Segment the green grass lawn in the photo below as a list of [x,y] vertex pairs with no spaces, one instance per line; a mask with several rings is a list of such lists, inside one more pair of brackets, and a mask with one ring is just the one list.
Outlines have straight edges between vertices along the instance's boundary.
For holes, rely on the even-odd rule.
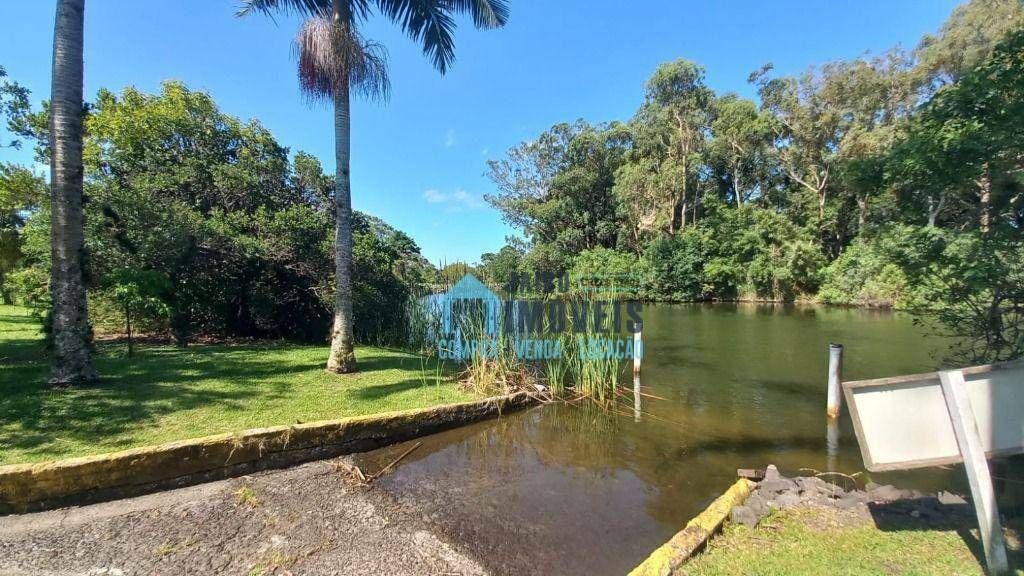
[[133,358],[126,357],[126,346],[119,343],[98,343],[95,361],[103,380],[96,385],[77,389],[50,389],[45,383],[47,360],[38,324],[25,308],[0,305],[0,465],[87,455],[250,428],[338,418],[470,400],[475,397],[450,381],[436,385],[431,365],[425,366],[418,355],[371,347],[356,348],[360,373],[341,377],[322,370],[328,354],[328,347],[273,342],[253,345],[195,345],[184,349],[161,345],[141,345]]
[[[932,575],[937,576],[970,575],[985,576],[977,555],[982,555],[976,533],[969,532],[973,515],[967,516],[961,526],[931,526],[921,525],[887,529],[878,527],[870,517],[850,519],[848,512],[824,508],[795,508],[772,514],[755,529],[728,523],[722,534],[712,539],[707,549],[682,566],[682,574],[690,576],[714,576],[760,574],[783,576],[813,576],[824,574],[851,576],[900,575]],[[1008,531],[1008,545],[1012,564],[1020,565],[1021,553],[1015,532]]]

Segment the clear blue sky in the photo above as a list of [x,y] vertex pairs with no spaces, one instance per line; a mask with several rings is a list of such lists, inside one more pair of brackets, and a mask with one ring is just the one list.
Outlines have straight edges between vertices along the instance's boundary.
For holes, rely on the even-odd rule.
[[[684,56],[706,67],[709,85],[719,92],[734,91],[753,96],[745,78],[768,60],[784,75],[798,72],[813,64],[882,51],[898,43],[911,49],[923,33],[936,30],[958,2],[954,0],[726,1],[690,0],[511,0],[511,21],[505,29],[479,32],[463,19],[457,32],[457,62],[444,78],[435,72],[415,45],[382,19],[374,18],[363,28],[366,36],[384,43],[390,51],[393,94],[388,104],[356,102],[353,119],[353,199],[355,208],[377,215],[413,236],[431,261],[477,260],[482,252],[498,250],[512,231],[481,198],[494,187],[484,175],[486,160],[560,122],[581,118],[594,122],[629,118],[642,100],[644,81],[660,62]],[[305,106],[297,88],[290,45],[299,21],[283,17],[274,22],[260,15],[235,19],[238,0],[86,0],[86,96],[90,100],[101,87],[116,90],[129,85],[153,92],[164,79],[178,79],[212,94],[224,111],[244,119],[257,118],[286,146],[314,154],[333,172],[333,125],[328,109]],[[31,89],[36,103],[48,95],[55,0],[3,0],[0,4],[0,62],[15,79]],[[0,149],[0,161],[32,162],[29,149],[19,152]]]

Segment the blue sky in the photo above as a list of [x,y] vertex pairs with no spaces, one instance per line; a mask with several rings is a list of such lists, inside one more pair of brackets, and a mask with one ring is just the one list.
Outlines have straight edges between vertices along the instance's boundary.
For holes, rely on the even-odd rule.
[[[415,45],[382,19],[371,19],[363,32],[389,48],[393,94],[389,103],[355,102],[353,114],[353,201],[356,208],[381,217],[413,236],[431,261],[476,261],[482,252],[498,250],[512,231],[481,198],[494,188],[485,176],[486,160],[500,157],[509,147],[533,137],[557,122],[583,118],[592,122],[629,118],[642,100],[644,82],[660,62],[684,56],[706,67],[709,86],[720,92],[731,91],[754,96],[746,81],[748,74],[770,60],[782,74],[796,73],[813,64],[883,51],[897,43],[911,49],[923,33],[936,30],[958,2],[953,0],[718,1],[698,0],[511,0],[511,21],[504,30],[478,31],[463,19],[457,32],[457,62],[444,78],[435,72]],[[86,96],[90,100],[100,87],[117,90],[128,85],[153,92],[164,79],[178,79],[212,94],[224,111],[244,119],[257,118],[286,146],[314,154],[333,172],[333,122],[328,108],[307,106],[298,92],[290,46],[299,21],[290,18],[234,17],[239,0],[86,0]],[[0,62],[13,78],[32,90],[35,102],[48,96],[54,0],[3,0],[0,10],[5,35],[0,39]],[[0,161],[32,162],[29,149],[20,152],[0,149]]]

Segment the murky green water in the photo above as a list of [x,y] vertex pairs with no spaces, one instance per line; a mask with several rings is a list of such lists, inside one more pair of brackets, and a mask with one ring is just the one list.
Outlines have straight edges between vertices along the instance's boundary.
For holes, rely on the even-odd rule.
[[[791,475],[803,468],[852,474],[864,469],[848,415],[844,412],[837,436],[830,446],[825,415],[828,344],[833,341],[845,345],[844,379],[863,379],[938,369],[944,343],[924,335],[908,315],[856,310],[721,304],[680,306],[650,306],[644,309],[645,356],[641,381],[644,393],[639,420],[633,412],[632,397],[621,405],[622,414],[612,417],[579,407],[552,405],[430,437],[381,483],[384,488],[443,527],[456,540],[491,558],[492,567],[507,573],[624,574],[734,481],[737,468],[755,468],[774,463]],[[960,484],[959,473],[931,471],[876,476],[875,480],[928,490]],[[364,456],[362,463],[371,471],[403,449],[398,447]]]

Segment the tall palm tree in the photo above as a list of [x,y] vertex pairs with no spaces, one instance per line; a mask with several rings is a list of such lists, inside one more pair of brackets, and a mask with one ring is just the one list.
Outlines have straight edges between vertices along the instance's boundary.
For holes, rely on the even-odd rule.
[[58,0],[54,35],[51,106],[51,230],[52,252],[51,281],[53,345],[49,382],[58,385],[72,385],[94,380],[98,376],[92,364],[89,347],[90,328],[88,322],[85,284],[83,277],[84,236],[83,227],[83,125],[84,121],[83,88],[84,64],[83,57],[85,0]]
[[299,68],[300,82],[305,92],[314,98],[331,99],[334,105],[336,150],[336,177],[335,200],[337,210],[335,241],[336,289],[331,351],[326,370],[337,373],[347,373],[356,371],[353,336],[352,293],[352,234],[350,168],[350,96],[353,88],[371,96],[385,96],[388,89],[386,63],[381,45],[363,40],[357,29],[374,9],[400,27],[415,41],[421,44],[424,52],[439,72],[444,74],[454,60],[454,14],[469,14],[478,28],[502,27],[508,20],[507,0],[245,0],[240,16],[257,10],[271,16],[275,12],[294,12],[311,18],[303,27],[298,36]]

